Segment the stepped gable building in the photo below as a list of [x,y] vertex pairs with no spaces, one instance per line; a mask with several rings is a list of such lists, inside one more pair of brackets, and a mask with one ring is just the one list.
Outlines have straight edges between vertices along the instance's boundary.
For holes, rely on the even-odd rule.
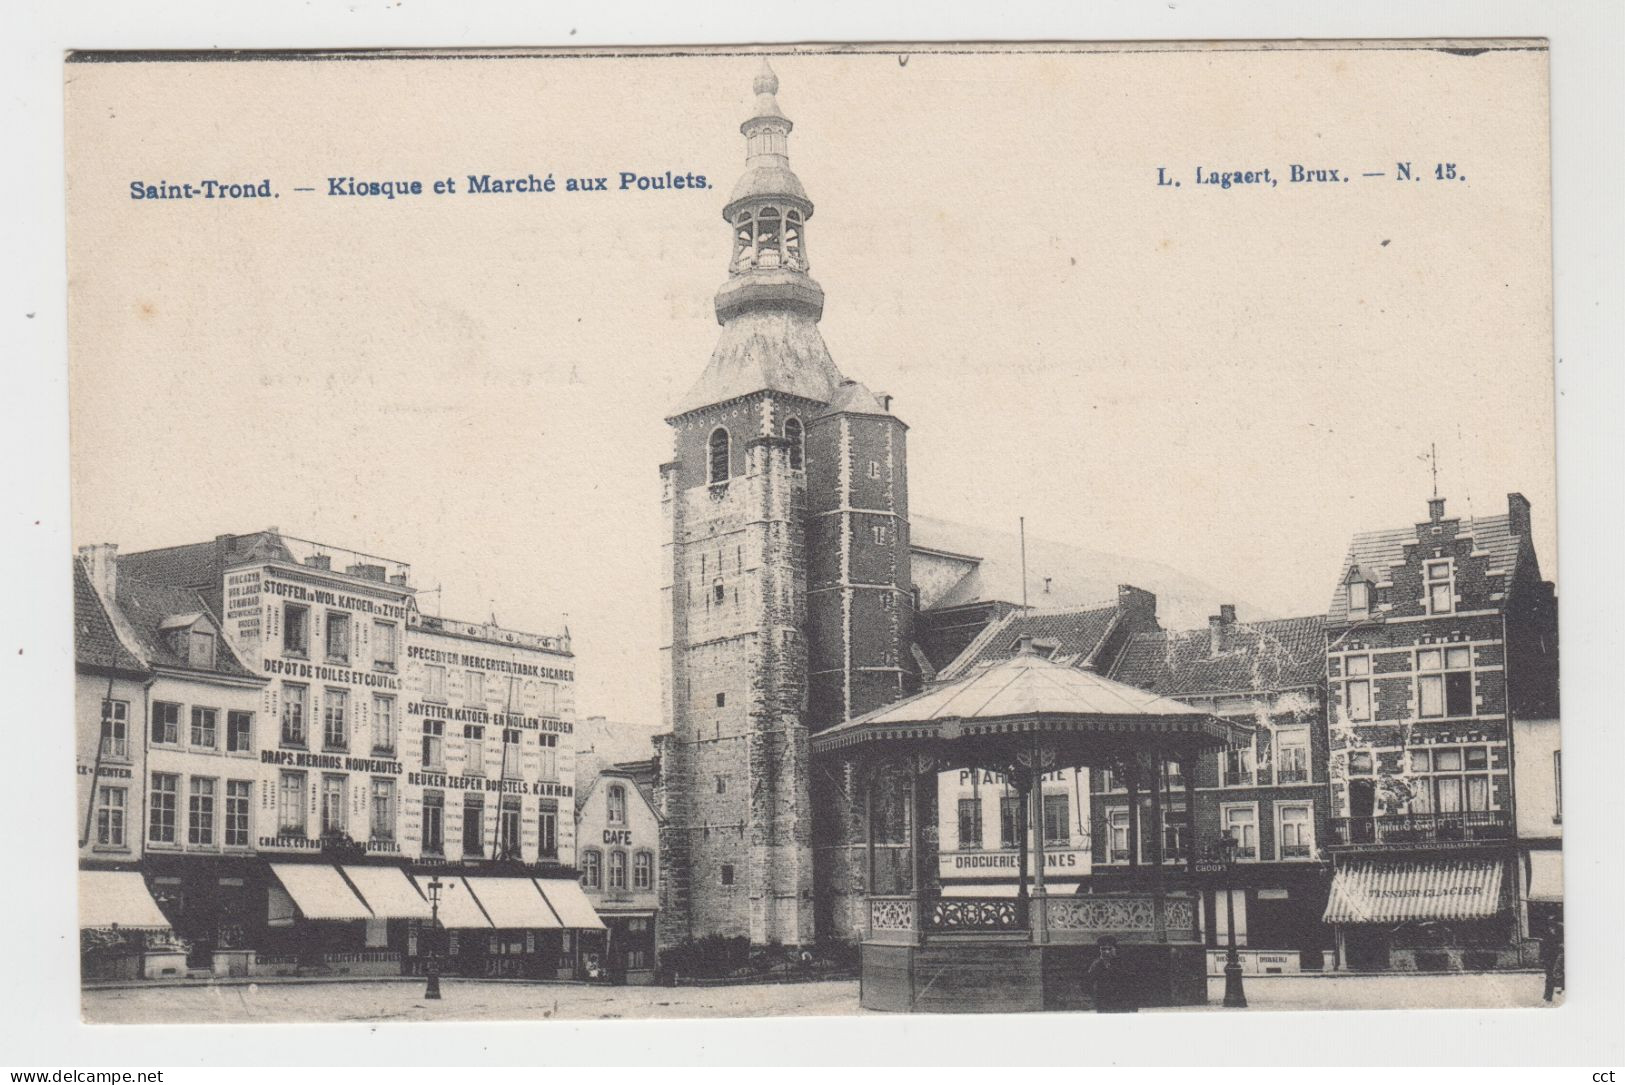
[[[1326,685],[1322,655],[1326,625],[1322,616],[1238,622],[1235,607],[1224,604],[1202,629],[1141,633],[1132,637],[1110,669],[1110,677],[1254,726],[1253,744],[1214,755],[1193,766],[1169,761],[1158,781],[1129,781],[1120,773],[1096,773],[1091,791],[1095,878],[1100,887],[1139,875],[1138,868],[1154,861],[1143,792],[1151,785],[1165,789],[1163,863],[1183,866],[1212,857],[1217,837],[1227,832],[1237,840],[1234,904],[1237,939],[1246,969],[1266,973],[1325,968],[1332,934],[1321,922],[1327,898],[1327,871],[1324,859],[1330,811],[1327,765]],[[1219,971],[1229,932],[1224,893],[1204,880],[1202,928],[1210,950],[1210,971]]]
[[[1447,516],[1443,497],[1428,501],[1428,518],[1406,528],[1360,533],[1351,543],[1328,610],[1326,664],[1332,704],[1330,733],[1332,833],[1335,873],[1325,921],[1336,926],[1340,963],[1354,969],[1481,968],[1529,963],[1535,958],[1526,905],[1530,898],[1550,900],[1560,866],[1551,825],[1531,845],[1520,841],[1514,768],[1529,762],[1511,748],[1515,740],[1540,741],[1541,779],[1556,788],[1557,608],[1554,585],[1542,579],[1532,540],[1530,504],[1519,494],[1508,494],[1505,514],[1466,518]],[[1542,870],[1535,872],[1533,852],[1542,852]],[[1543,871],[1547,886],[1532,883]]]

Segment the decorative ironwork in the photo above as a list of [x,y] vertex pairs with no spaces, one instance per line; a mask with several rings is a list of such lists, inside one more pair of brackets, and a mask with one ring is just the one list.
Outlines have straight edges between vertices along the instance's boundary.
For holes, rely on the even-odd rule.
[[879,931],[910,931],[915,930],[914,900],[905,898],[873,898],[871,902],[871,929]]
[[[1152,932],[1155,925],[1154,900],[1150,897],[1086,896],[1048,897],[1047,912],[1050,928],[1056,930],[1102,932]],[[1173,932],[1194,932],[1196,928],[1194,901],[1187,897],[1170,897],[1165,899],[1164,915],[1166,928]]]
[[950,931],[1017,931],[1025,929],[1018,907],[1018,900],[1010,898],[942,898],[932,902],[927,919],[928,929]]
[[1465,811],[1433,814],[1410,814],[1355,818],[1334,818],[1331,825],[1334,843],[1342,845],[1357,844],[1427,844],[1509,839],[1512,834],[1510,819],[1506,811]]

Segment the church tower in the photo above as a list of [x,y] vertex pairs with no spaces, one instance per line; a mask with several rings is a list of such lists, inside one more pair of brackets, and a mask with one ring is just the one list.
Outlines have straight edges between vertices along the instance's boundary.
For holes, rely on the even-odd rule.
[[[895,698],[902,687],[907,645],[907,531],[902,426],[868,390],[841,377],[819,332],[824,292],[811,277],[806,232],[814,207],[789,164],[787,142],[793,125],[777,104],[778,80],[765,61],[753,84],[755,107],[743,125],[747,167],[722,212],[732,237],[727,279],[714,298],[721,335],[708,365],[668,419],[674,431],[675,458],[661,469],[666,528],[664,689],[666,734],[660,740],[662,829],[659,940],[663,946],[709,935],[746,936],[755,944],[805,945],[815,938],[814,840],[845,839],[828,801],[815,811],[808,733]],[[852,631],[873,628],[870,644]]]

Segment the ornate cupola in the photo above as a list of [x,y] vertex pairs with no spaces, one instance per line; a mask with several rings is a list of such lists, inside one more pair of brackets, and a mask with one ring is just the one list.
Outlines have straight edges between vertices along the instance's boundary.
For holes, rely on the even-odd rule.
[[765,59],[754,81],[755,104],[752,116],[740,126],[746,141],[746,168],[722,213],[734,236],[728,281],[717,291],[715,304],[718,322],[724,324],[738,314],[757,308],[800,310],[816,320],[821,316],[824,298],[821,288],[810,277],[805,232],[814,207],[788,162],[787,143],[793,124],[781,111],[775,98],[780,83]]

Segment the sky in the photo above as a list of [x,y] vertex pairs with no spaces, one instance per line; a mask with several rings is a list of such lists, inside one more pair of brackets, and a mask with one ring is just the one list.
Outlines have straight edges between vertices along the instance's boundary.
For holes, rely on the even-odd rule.
[[[774,56],[794,167],[816,206],[806,245],[828,300],[821,328],[839,368],[884,393],[908,425],[911,503],[918,513],[984,522],[1167,564],[1281,617],[1325,610],[1350,535],[1424,519],[1435,446],[1439,488],[1452,514],[1499,514],[1510,490],[1530,497],[1543,573],[1556,576],[1545,54],[1521,52],[1469,56],[1400,49],[1299,52],[848,53]],[[659,722],[659,465],[672,454],[666,412],[704,367],[717,334],[711,296],[725,279],[730,237],[719,211],[740,172],[757,58],[737,54],[74,66],[68,88],[70,318],[74,539],[136,550],[267,528],[411,562],[425,611],[575,636],[580,714]],[[272,182],[271,199],[132,201],[129,184],[207,178]],[[468,195],[467,174],[609,179],[610,192]],[[458,182],[457,194],[395,198],[327,196],[328,177]],[[620,171],[705,174],[708,189],[615,192]],[[1278,185],[1196,186],[1196,170],[1270,170]],[[1352,173],[1349,183],[1291,184],[1291,163]],[[1425,179],[1393,180],[1402,159]],[[1446,161],[1463,180],[1432,179]]]

